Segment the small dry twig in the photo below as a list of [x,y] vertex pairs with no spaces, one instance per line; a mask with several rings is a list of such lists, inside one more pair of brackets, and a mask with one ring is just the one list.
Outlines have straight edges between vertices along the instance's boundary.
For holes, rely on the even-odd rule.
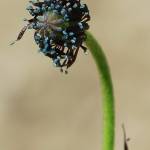
[[122,127],[124,136],[124,150],[129,150],[128,143],[129,140],[130,142],[130,138],[127,138],[126,135],[126,131],[123,123]]

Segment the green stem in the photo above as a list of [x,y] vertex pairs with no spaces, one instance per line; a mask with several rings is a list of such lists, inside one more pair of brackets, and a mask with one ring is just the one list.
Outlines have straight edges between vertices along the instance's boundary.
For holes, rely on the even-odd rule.
[[113,89],[111,77],[108,64],[106,58],[102,49],[94,37],[88,32],[87,33],[87,37],[86,44],[87,46],[90,50],[96,63],[98,69],[99,75],[101,82],[102,91],[103,105],[103,144],[102,146],[103,150],[114,150],[115,129],[115,111]]

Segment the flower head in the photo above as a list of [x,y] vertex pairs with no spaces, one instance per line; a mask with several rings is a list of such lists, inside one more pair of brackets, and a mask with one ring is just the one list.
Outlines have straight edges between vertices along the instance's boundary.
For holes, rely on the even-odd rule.
[[60,68],[62,72],[64,66],[67,70],[75,61],[79,50],[81,48],[86,52],[87,48],[83,46],[83,42],[86,40],[86,36],[85,31],[90,27],[87,23],[90,19],[89,11],[87,5],[85,4],[81,4],[80,0],[45,0],[41,2],[42,1],[36,0],[31,0],[33,1],[29,1],[29,7],[28,5],[27,9],[29,12],[33,17],[33,18],[29,20],[25,19],[28,23],[21,31],[16,41],[21,39],[23,35],[27,29],[34,29],[35,31],[34,35],[34,39],[36,43],[39,47],[41,52],[42,52],[47,56],[52,59],[53,62],[55,66]]

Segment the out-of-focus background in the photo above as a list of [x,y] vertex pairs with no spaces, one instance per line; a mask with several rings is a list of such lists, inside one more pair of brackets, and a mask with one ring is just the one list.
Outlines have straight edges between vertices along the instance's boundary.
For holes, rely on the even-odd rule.
[[[24,24],[22,19],[29,16],[26,10],[25,10],[28,0],[18,0],[4,1],[0,0],[0,5],[0,149],[3,150],[68,150],[101,150],[102,126],[101,111],[102,107],[101,102],[99,83],[96,67],[90,53],[87,57],[81,51],[76,62],[70,70],[68,75],[61,74],[52,64],[48,58],[37,52],[38,48],[34,42],[32,31],[27,31],[23,39],[13,46],[9,46],[9,43],[15,39]],[[97,0],[84,0],[88,4],[91,12],[92,20],[90,23],[91,31],[101,44],[104,49],[108,59],[111,70],[114,85],[116,101],[116,150],[123,150],[123,136],[121,126],[123,122],[126,128],[127,134],[131,139],[129,146],[131,150],[146,150],[150,149],[150,116],[150,52],[150,0]]]

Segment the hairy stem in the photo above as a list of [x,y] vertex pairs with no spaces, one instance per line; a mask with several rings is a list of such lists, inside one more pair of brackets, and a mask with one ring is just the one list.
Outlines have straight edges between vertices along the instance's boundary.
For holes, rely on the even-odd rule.
[[102,91],[103,105],[103,109],[102,107],[103,113],[103,144],[102,146],[103,150],[114,150],[115,129],[115,111],[113,89],[111,77],[108,64],[106,58],[102,49],[94,37],[88,31],[87,33],[87,37],[86,44],[88,48],[89,48],[97,66],[98,71],[101,82]]

